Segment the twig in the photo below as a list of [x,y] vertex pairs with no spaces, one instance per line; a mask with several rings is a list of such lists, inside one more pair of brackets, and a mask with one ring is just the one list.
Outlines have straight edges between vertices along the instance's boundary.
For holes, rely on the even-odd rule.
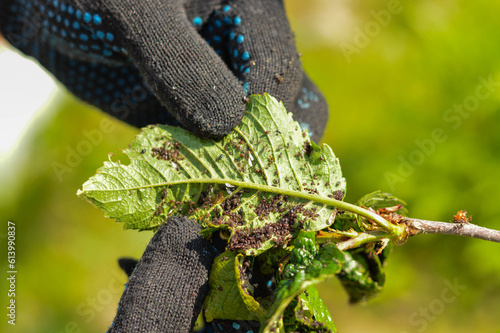
[[414,236],[420,234],[433,234],[431,233],[440,234],[464,236],[500,243],[500,231],[478,226],[467,222],[463,223],[451,223],[432,221],[410,218],[406,218],[403,223],[407,224],[407,231],[409,236]]

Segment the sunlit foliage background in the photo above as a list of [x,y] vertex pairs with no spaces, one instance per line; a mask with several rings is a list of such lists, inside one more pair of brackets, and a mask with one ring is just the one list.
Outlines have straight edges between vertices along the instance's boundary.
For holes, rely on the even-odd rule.
[[[500,3],[486,0],[408,1],[287,0],[286,4],[305,68],[324,93],[330,106],[331,116],[323,141],[331,145],[340,159],[348,186],[347,200],[353,202],[364,194],[379,189],[390,192],[407,201],[412,216],[448,222],[459,208],[467,210],[477,224],[500,229],[500,149],[499,120],[500,84],[491,86],[490,96],[452,122],[447,118],[448,110],[474,96],[482,78],[500,82]],[[77,189],[113,151],[119,160],[121,151],[138,131],[113,119],[114,129],[75,167],[58,178],[53,170],[54,162],[65,163],[69,148],[74,150],[85,137],[83,133],[97,128],[105,115],[68,95],[51,103],[26,132],[17,150],[1,170],[0,203],[1,221],[11,220],[17,222],[18,290],[18,319],[16,332],[105,332],[112,319],[126,279],[117,266],[116,259],[122,256],[140,257],[152,234],[148,232],[123,231],[121,225],[103,217],[101,212],[75,195]],[[382,295],[362,305],[349,306],[345,294],[335,279],[322,284],[320,290],[339,329],[344,332],[500,332],[500,245],[482,241],[446,236],[418,236],[401,247],[395,247],[387,266],[387,285]],[[447,138],[426,153],[416,142],[428,142],[436,128],[442,128]],[[444,301],[443,294],[449,295],[446,281],[466,286],[453,302]],[[373,13],[392,12],[387,21],[377,21]],[[0,290],[7,290],[6,279],[1,279]],[[368,39],[361,39],[360,32],[369,33]],[[410,168],[404,163],[412,158],[414,162]],[[0,326],[7,328],[5,316]],[[2,229],[2,245],[6,237]]]

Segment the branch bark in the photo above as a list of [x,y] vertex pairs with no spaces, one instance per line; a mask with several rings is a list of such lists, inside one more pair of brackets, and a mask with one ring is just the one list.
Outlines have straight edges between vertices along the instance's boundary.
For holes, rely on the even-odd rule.
[[500,231],[478,226],[467,222],[463,223],[452,223],[432,221],[411,218],[407,218],[403,221],[407,226],[407,231],[409,236],[414,236],[420,234],[441,234],[463,236],[485,240],[500,243]]

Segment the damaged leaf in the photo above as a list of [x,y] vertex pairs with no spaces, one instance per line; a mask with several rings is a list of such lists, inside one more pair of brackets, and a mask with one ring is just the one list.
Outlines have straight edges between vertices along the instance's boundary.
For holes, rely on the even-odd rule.
[[285,311],[284,320],[285,331],[288,332],[337,332],[336,328],[333,322],[328,310],[319,296],[319,294],[315,286],[310,286],[291,302]]
[[372,247],[362,247],[352,250],[343,252],[345,262],[337,276],[349,296],[349,302],[353,304],[361,302],[373,297],[381,291],[385,282],[385,272],[383,268],[386,259],[390,251],[390,245],[382,250],[380,254],[376,254],[376,249]]
[[338,161],[330,147],[326,145],[319,146],[310,141],[308,132],[302,130],[280,102],[268,95],[252,96],[241,124],[232,132],[221,140],[212,140],[200,138],[179,127],[163,126],[150,126],[144,129],[124,152],[130,159],[130,164],[124,165],[119,162],[108,161],[78,190],[78,195],[84,197],[104,211],[106,216],[125,223],[124,227],[128,229],[156,229],[170,217],[176,215],[183,215],[199,223],[206,235],[223,228],[229,235],[229,250],[242,252],[248,255],[257,255],[273,247],[282,246],[289,242],[296,230],[301,229],[317,231],[331,225],[336,217],[336,209],[318,199],[327,198],[342,200],[345,192],[345,183]]
[[236,252],[226,251],[215,259],[210,273],[209,286],[209,294],[205,300],[205,312],[206,320],[210,322],[214,319],[245,320],[261,320],[265,314],[259,303],[251,296],[248,290],[249,286],[247,281],[245,281],[241,273],[241,261],[243,256],[240,253],[237,257]]

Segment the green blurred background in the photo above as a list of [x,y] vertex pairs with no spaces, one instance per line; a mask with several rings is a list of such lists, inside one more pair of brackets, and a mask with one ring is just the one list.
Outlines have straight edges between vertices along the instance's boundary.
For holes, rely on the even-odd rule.
[[[378,189],[390,192],[407,201],[411,216],[448,222],[459,209],[467,210],[475,223],[500,230],[500,149],[499,120],[500,83],[500,2],[481,0],[407,1],[288,0],[286,4],[305,68],[324,93],[330,106],[331,116],[323,142],[330,144],[340,159],[348,187],[347,201],[354,202],[364,194]],[[117,266],[116,259],[121,256],[140,256],[151,236],[150,232],[123,231],[121,225],[103,217],[102,213],[90,204],[76,197],[76,190],[98,169],[110,151],[118,155],[138,132],[67,95],[54,101],[31,123],[14,153],[0,170],[0,219],[17,223],[18,292],[17,296],[18,314],[15,330],[3,318],[0,329],[24,332],[101,332],[106,330],[112,319],[126,279]],[[405,246],[395,247],[388,263],[386,287],[380,296],[361,305],[349,306],[345,295],[335,278],[320,285],[320,291],[340,332],[500,332],[500,244],[450,236],[428,235],[411,238]],[[80,163],[58,176],[54,170],[55,163],[66,164],[68,149],[74,149],[86,139],[84,131],[97,130],[105,117],[115,125]],[[455,282],[462,286],[453,299],[448,285]],[[463,114],[447,111],[465,103]],[[443,129],[441,140],[432,139],[435,129]],[[6,279],[0,281],[1,290],[7,290]],[[484,88],[483,79],[494,83]],[[5,233],[2,229],[1,243],[5,245]],[[8,304],[2,294],[2,308]],[[425,150],[417,142],[426,142]]]

